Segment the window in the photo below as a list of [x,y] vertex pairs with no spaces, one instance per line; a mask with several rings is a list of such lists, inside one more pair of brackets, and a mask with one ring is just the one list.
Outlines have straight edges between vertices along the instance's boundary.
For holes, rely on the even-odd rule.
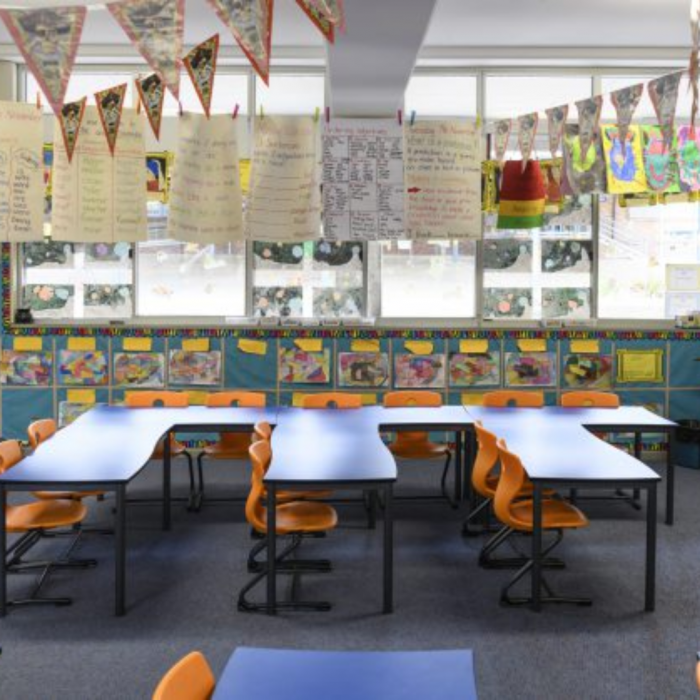
[[265,113],[272,114],[303,115],[312,116],[317,108],[323,110],[325,103],[325,79],[323,75],[296,75],[271,73],[269,87],[260,79],[256,77],[256,105],[258,114],[261,105]]
[[416,111],[416,118],[453,116],[458,117],[474,117],[477,112],[477,80],[475,76],[452,75],[419,75],[411,76],[406,90],[404,102],[406,115],[410,116],[412,111]]

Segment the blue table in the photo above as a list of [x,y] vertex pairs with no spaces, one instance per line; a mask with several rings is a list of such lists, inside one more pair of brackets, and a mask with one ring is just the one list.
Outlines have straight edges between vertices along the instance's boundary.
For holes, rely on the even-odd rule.
[[244,648],[236,650],[230,658],[216,687],[212,700],[346,700],[476,700],[477,696],[474,677],[473,656],[470,650],[429,651],[425,652],[328,652]]

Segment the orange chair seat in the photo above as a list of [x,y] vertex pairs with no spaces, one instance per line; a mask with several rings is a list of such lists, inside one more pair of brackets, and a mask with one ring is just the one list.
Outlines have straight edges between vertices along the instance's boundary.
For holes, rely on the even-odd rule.
[[32,492],[32,495],[39,499],[48,500],[69,500],[78,501],[88,497],[95,497],[104,495],[105,491],[95,490],[89,491],[38,491]]
[[[171,439],[171,457],[176,457],[186,452],[186,447],[181,443],[175,439]],[[164,455],[164,441],[158,442],[158,444],[153,453],[151,458],[155,460],[163,459]]]
[[[543,501],[542,516],[542,523],[543,529],[576,528],[587,526],[589,521],[579,509],[564,501],[552,500]],[[533,502],[528,500],[514,502],[511,506],[511,515],[518,528],[527,531],[532,531],[533,513]]]
[[70,526],[80,523],[87,516],[87,508],[82,502],[73,500],[43,500],[25,504],[7,507],[6,516],[6,527],[8,532],[14,533],[25,532],[30,530],[49,529]]
[[449,448],[445,445],[422,440],[414,442],[404,440],[389,444],[390,451],[396,456],[409,459],[428,459],[445,457],[449,453]]
[[[278,490],[276,494],[276,500],[278,504],[285,502],[296,501],[310,499],[318,499],[331,498],[334,492],[330,491],[300,491]],[[267,498],[267,490],[263,488],[263,498]]]
[[276,512],[276,532],[281,535],[300,532],[306,533],[327,531],[336,527],[337,523],[337,513],[333,508],[324,504],[307,501],[300,501],[278,505]]

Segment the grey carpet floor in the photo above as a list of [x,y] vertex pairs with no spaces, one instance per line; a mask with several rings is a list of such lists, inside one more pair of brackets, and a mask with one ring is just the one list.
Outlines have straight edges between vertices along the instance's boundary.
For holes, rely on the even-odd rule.
[[[381,530],[366,530],[363,511],[354,505],[339,506],[340,527],[325,539],[304,544],[305,556],[332,558],[335,567],[332,573],[305,577],[302,597],[331,600],[335,606],[330,613],[289,613],[273,617],[238,613],[235,603],[238,590],[248,579],[244,561],[251,543],[241,504],[210,504],[197,514],[186,512],[182,503],[174,508],[172,533],[160,531],[160,510],[153,506],[131,506],[128,523],[128,614],[122,618],[113,617],[113,542],[109,536],[85,536],[77,553],[99,559],[97,569],[54,573],[44,592],[74,597],[72,607],[16,608],[0,624],[0,699],[5,700],[149,698],[160,676],[180,657],[194,648],[204,651],[217,675],[238,645],[290,648],[367,650],[473,648],[480,699],[646,699],[698,697],[694,684],[695,653],[700,647],[700,472],[677,469],[677,523],[672,529],[660,523],[656,613],[643,613],[644,515],[621,503],[590,503],[583,506],[593,521],[588,529],[567,535],[558,552],[569,565],[549,578],[559,592],[587,594],[595,600],[592,608],[548,607],[541,613],[499,607],[499,590],[511,572],[481,570],[476,563],[480,538],[463,539],[459,528],[466,508],[455,512],[442,503],[401,503],[396,506],[395,614],[381,615]],[[247,478],[244,464],[220,463],[207,468],[209,494],[243,494]],[[436,487],[438,465],[406,464],[401,467],[398,491],[409,494]],[[160,469],[152,464],[133,482],[132,495],[157,493]],[[91,505],[91,523],[108,523],[112,517],[110,500]],[[11,576],[10,595],[20,595],[32,579],[26,576]],[[176,464],[176,491],[185,492],[185,467]],[[54,541],[40,545],[54,551],[63,544]]]

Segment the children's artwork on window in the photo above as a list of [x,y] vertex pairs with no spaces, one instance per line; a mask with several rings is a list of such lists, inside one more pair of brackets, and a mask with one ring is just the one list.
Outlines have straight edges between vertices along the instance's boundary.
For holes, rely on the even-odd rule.
[[339,352],[339,369],[338,382],[341,387],[378,387],[387,386],[389,379],[389,359],[387,353],[365,352]]
[[93,407],[105,405],[100,403],[85,403],[66,401],[60,401],[58,408],[58,424],[60,428],[62,428],[70,424]]
[[700,131],[689,126],[685,125],[679,128],[677,133],[678,143],[678,158],[680,181],[681,189],[685,192],[695,192],[700,190]]
[[114,385],[119,386],[161,388],[165,386],[165,357],[163,353],[143,352],[119,352],[114,354]]
[[253,287],[253,305],[255,317],[292,317],[301,316],[303,311],[302,304],[302,287]]
[[611,389],[612,383],[613,359],[611,354],[569,354],[564,357],[564,381],[567,387],[587,389]]
[[395,358],[394,373],[394,383],[397,388],[441,388],[445,386],[445,356],[441,354],[418,355],[410,354],[396,354]]
[[362,315],[363,303],[363,290],[358,288],[343,290],[324,288],[313,288],[313,312],[315,317],[328,318],[330,317],[335,318],[360,317]]
[[330,352],[326,349],[320,352],[309,352],[294,348],[280,348],[279,355],[279,381],[285,383],[318,384],[324,384],[330,382]]
[[677,157],[678,145],[675,132],[673,136],[670,149],[664,145],[664,137],[661,127],[654,125],[645,125],[641,127],[645,170],[649,190],[654,192],[673,193],[680,193],[680,181]]
[[128,243],[119,242],[121,243],[99,243],[89,244],[85,245],[86,263],[126,263],[129,259],[131,247]]
[[475,387],[498,386],[500,382],[500,352],[488,352],[483,354],[477,353],[451,353],[449,357],[449,383],[451,387]]
[[75,290],[74,285],[61,285],[41,284],[39,285],[24,285],[22,289],[22,306],[30,308],[36,319],[72,317],[73,313],[73,305]]
[[84,292],[85,318],[93,318],[122,316],[126,317],[131,316],[132,304],[132,285],[115,285],[85,284]]
[[362,270],[363,264],[363,248],[361,243],[357,242],[329,241],[313,242],[313,269],[318,270],[324,270],[330,267],[344,267],[355,270]]
[[532,242],[511,239],[499,240],[487,240],[483,241],[484,268],[489,271],[530,272],[532,268]]
[[529,353],[507,352],[505,363],[505,387],[534,386],[556,386],[556,353],[547,352],[541,353]]
[[25,267],[37,267],[41,266],[47,268],[73,265],[74,244],[68,243],[47,241],[43,242],[31,242],[23,243],[21,248],[22,254],[22,260]]
[[484,288],[484,318],[511,318],[528,319],[532,318],[532,290],[529,288]]
[[38,352],[3,350],[0,363],[0,379],[2,384],[13,386],[50,386],[52,377],[52,352]]
[[606,161],[608,190],[610,194],[631,194],[644,192],[648,189],[644,167],[640,126],[631,126],[627,129],[625,149],[623,149],[618,127],[613,125],[602,126],[603,147]]
[[78,351],[62,349],[59,353],[58,372],[58,383],[64,385],[100,386],[108,384],[108,367],[107,354],[102,351]]
[[169,384],[186,385],[216,386],[221,384],[221,351],[201,351],[171,350],[169,357]]
[[304,257],[304,243],[285,243],[263,242],[255,241],[253,244],[253,251],[255,258],[255,265],[256,269],[274,269],[280,266],[287,267],[295,267],[301,265]]
[[596,134],[587,149],[586,153],[582,155],[582,146],[577,125],[566,125],[565,130],[563,153],[564,151],[564,173],[562,181],[562,190],[565,195],[576,195],[605,192],[606,178],[605,162],[599,135]]
[[590,318],[591,313],[590,306],[590,289],[584,288],[542,288],[542,314],[544,319],[569,318]]
[[592,257],[592,242],[588,240],[553,240],[543,239],[542,244],[542,272],[553,273],[564,271],[568,273],[590,273]]
[[169,186],[169,171],[170,155],[167,151],[160,153],[150,153],[146,154],[146,176],[147,198],[164,203],[168,202]]

